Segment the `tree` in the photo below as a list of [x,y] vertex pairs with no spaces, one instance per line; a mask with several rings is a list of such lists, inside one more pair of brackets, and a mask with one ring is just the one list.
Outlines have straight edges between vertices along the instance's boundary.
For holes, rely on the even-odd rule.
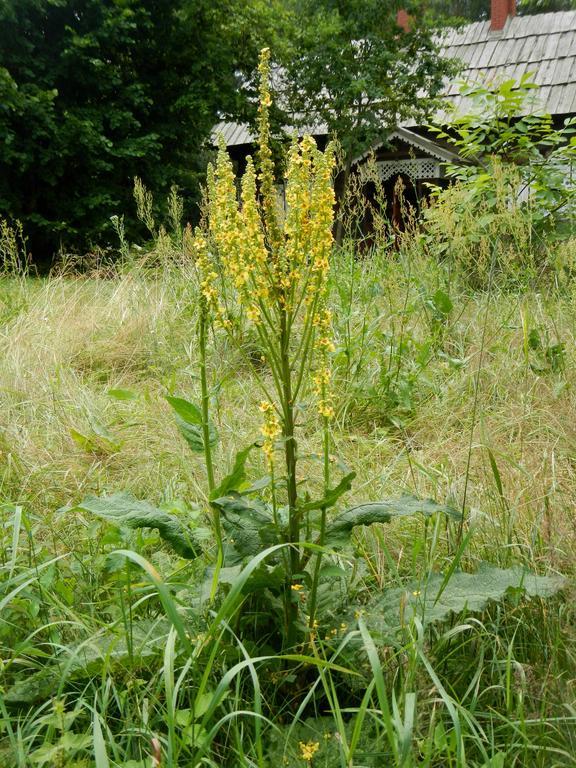
[[417,12],[411,16],[408,31],[399,27],[396,20],[397,8],[393,3],[384,4],[378,0],[293,0],[293,10],[298,21],[292,46],[282,62],[285,72],[285,84],[280,98],[285,104],[293,122],[308,126],[326,126],[329,133],[337,136],[343,150],[344,168],[337,187],[338,199],[342,201],[354,157],[368,149],[377,140],[382,141],[388,131],[410,118],[419,121],[425,120],[435,109],[437,96],[441,93],[445,76],[455,71],[454,64],[439,55],[439,45],[432,29]]
[[221,110],[231,113],[238,109],[236,69],[244,60],[257,58],[250,36],[230,24],[230,9],[245,4],[223,0],[4,0],[0,5],[0,213],[22,220],[35,257],[47,259],[61,245],[83,249],[111,235],[110,215],[126,213],[130,233],[133,177],[138,174],[154,192],[166,192],[171,184],[177,184],[191,203],[202,167],[202,148]]

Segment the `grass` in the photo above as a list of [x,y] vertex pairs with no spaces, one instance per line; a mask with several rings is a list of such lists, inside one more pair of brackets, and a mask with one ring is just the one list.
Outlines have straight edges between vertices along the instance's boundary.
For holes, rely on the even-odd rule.
[[[215,616],[197,588],[206,563],[185,563],[162,549],[154,532],[121,531],[65,508],[88,494],[126,490],[155,503],[178,505],[183,516],[205,501],[205,464],[181,442],[165,394],[198,399],[195,293],[186,263],[151,268],[135,266],[112,273],[32,279],[1,278],[0,287],[0,507],[3,525],[1,646],[5,697],[0,697],[0,763],[7,766],[260,766],[271,765],[314,766],[564,766],[576,764],[574,614],[570,587],[552,601],[510,599],[427,630],[413,622],[382,652],[362,622],[339,629],[331,641],[302,649],[300,660],[289,662],[256,645],[235,621],[236,581]],[[472,291],[462,276],[413,251],[356,260],[345,251],[335,257],[331,295],[336,330],[334,442],[339,461],[358,471],[348,502],[409,493],[446,501],[470,511],[461,565],[473,570],[482,559],[503,567],[520,563],[539,573],[574,576],[576,480],[574,414],[576,403],[575,292],[571,284],[558,288],[542,280],[523,290],[495,286],[489,291]],[[352,584],[361,599],[417,575],[447,568],[458,545],[458,529],[438,519],[370,527],[356,535],[354,547],[367,557],[363,567],[352,551],[333,560],[353,574]],[[213,410],[221,437],[217,460],[230,466],[235,452],[259,436],[259,395],[253,379],[259,344],[246,330],[244,350],[233,349],[218,333],[210,343]],[[300,448],[306,473],[322,482],[317,450],[321,426],[313,414],[303,409]],[[28,701],[18,701],[13,688],[56,659],[57,681]],[[253,451],[250,473],[254,478],[265,472],[263,459]],[[320,745],[307,761],[300,743]],[[103,646],[102,638],[112,626],[114,640]],[[136,551],[128,557],[109,554],[114,550]]]

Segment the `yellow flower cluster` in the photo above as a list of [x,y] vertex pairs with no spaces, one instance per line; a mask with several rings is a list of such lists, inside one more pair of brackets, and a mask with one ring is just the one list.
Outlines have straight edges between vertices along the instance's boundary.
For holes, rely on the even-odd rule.
[[[223,287],[230,286],[249,320],[257,327],[259,337],[267,353],[266,357],[277,382],[282,376],[278,350],[280,329],[290,340],[287,348],[305,356],[317,355],[317,364],[312,383],[322,418],[333,418],[334,412],[331,401],[329,357],[334,348],[331,336],[331,314],[325,306],[330,257],[333,241],[332,232],[335,202],[332,179],[335,161],[333,146],[321,152],[311,136],[294,140],[288,154],[285,191],[285,212],[280,210],[270,140],[270,52],[265,48],[260,61],[259,148],[256,167],[250,157],[238,188],[232,163],[222,140],[220,144],[216,166],[208,174],[207,218],[210,247],[218,260],[218,272],[224,278]],[[214,273],[208,270],[201,288],[207,300],[215,304]],[[266,454],[272,460],[273,444],[264,433]],[[265,421],[264,429],[273,429],[272,421]],[[300,344],[294,338],[300,331],[303,335]],[[277,419],[271,411],[266,419]],[[293,360],[295,370],[301,364]],[[276,386],[281,400],[283,392]],[[302,360],[302,371],[308,367]]]
[[260,188],[265,219],[266,219],[271,248],[273,252],[277,250],[281,243],[281,236],[278,223],[278,209],[275,188],[275,179],[274,164],[271,151],[269,110],[272,103],[270,91],[270,48],[264,48],[261,52],[258,70],[260,79],[259,84],[259,105],[258,112],[259,146],[258,156]]
[[258,304],[269,299],[269,277],[268,252],[265,244],[264,231],[257,198],[256,175],[252,159],[248,158],[246,171],[242,179],[240,206],[238,201],[232,164],[225,147],[221,143],[215,171],[211,172],[208,181],[208,204],[210,233],[217,248],[222,267],[239,293],[242,303],[248,307],[248,315],[252,321],[259,322],[261,314]]
[[314,203],[311,232],[311,240],[310,251],[312,259],[312,269],[318,276],[324,289],[329,267],[329,259],[333,242],[332,232],[335,198],[332,182],[332,176],[334,165],[334,154],[332,145],[329,145],[324,153],[317,152],[315,162],[315,173],[312,188],[312,198]]
[[332,398],[330,389],[331,377],[331,371],[329,353],[334,351],[335,347],[331,337],[331,326],[332,316],[330,310],[323,306],[318,311],[314,323],[316,331],[315,347],[319,357],[319,365],[312,378],[315,393],[318,403],[318,411],[323,418],[332,419],[334,415],[334,409],[332,405]]
[[197,227],[192,235],[191,227],[187,227],[184,234],[184,243],[186,250],[190,250],[197,270],[201,293],[205,300],[208,308],[217,308],[218,300],[218,293],[215,284],[218,276],[214,269],[210,259],[208,244],[205,236],[201,229]]
[[313,138],[306,135],[300,143],[294,141],[289,153],[286,180],[286,206],[287,210],[284,229],[285,239],[285,248],[283,262],[283,285],[290,289],[308,267],[310,272],[306,278],[307,301],[310,305],[316,297],[325,293],[329,266],[329,257],[333,242],[332,232],[334,199],[332,176],[334,164],[333,150],[331,144],[324,153],[319,151]]
[[267,401],[262,401],[260,405],[260,410],[263,414],[264,420],[261,430],[264,440],[262,448],[265,455],[268,461],[269,466],[272,467],[274,462],[274,454],[275,442],[281,431],[280,425],[273,405]]
[[299,742],[301,757],[305,762],[311,762],[315,755],[318,751],[320,746],[319,742],[308,741],[307,743]]
[[258,174],[250,157],[238,191],[231,161],[222,139],[216,165],[208,174],[208,211],[209,231],[225,274],[231,281],[250,319],[257,324],[271,317],[274,312],[298,313],[302,310],[313,317],[326,290],[330,253],[333,242],[332,234],[334,199],[332,177],[334,166],[334,152],[331,144],[323,153],[318,149],[313,138],[307,135],[300,141],[294,140],[288,155],[285,194],[285,213],[281,218],[270,141],[269,111],[271,103],[269,83],[270,71],[270,51],[264,48],[259,62],[260,84]]

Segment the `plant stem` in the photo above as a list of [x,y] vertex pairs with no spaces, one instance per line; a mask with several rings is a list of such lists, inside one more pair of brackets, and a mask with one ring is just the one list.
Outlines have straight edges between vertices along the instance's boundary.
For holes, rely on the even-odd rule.
[[[309,626],[310,630],[314,630],[318,587],[323,554],[320,549],[316,556],[309,606]],[[326,496],[328,492],[330,481],[330,460],[329,449],[330,445],[329,424],[329,419],[325,416],[323,418],[323,465],[324,495]],[[321,508],[320,529],[319,538],[318,542],[320,547],[324,546],[327,510],[325,506]],[[323,387],[322,397],[324,400],[325,394],[325,387]]]
[[[207,358],[207,308],[204,300],[201,296],[200,302],[199,325],[198,330],[200,358],[201,403],[203,444],[209,491],[210,496],[215,488],[215,482],[210,439],[209,418],[209,397],[206,362]],[[223,546],[220,515],[220,510],[212,505],[212,518],[217,547],[217,555],[210,597],[214,599],[218,583],[219,575],[223,560]]]
[[297,493],[296,470],[297,458],[294,431],[294,410],[289,353],[289,336],[286,310],[282,309],[280,319],[280,344],[282,387],[283,430],[289,515],[289,540],[292,544],[290,551],[290,571],[288,575],[286,599],[288,603],[287,607],[288,625],[287,642],[289,647],[294,646],[298,608],[297,604],[292,602],[292,596],[291,587],[294,576],[299,572],[300,566],[300,523],[297,507]]

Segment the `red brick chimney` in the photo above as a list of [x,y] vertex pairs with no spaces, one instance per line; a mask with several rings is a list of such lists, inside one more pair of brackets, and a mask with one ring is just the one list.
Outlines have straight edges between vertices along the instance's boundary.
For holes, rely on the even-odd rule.
[[397,12],[397,17],[396,22],[399,27],[405,32],[410,32],[410,22],[411,20],[409,15],[406,10],[402,9]]
[[491,16],[490,31],[498,31],[503,29],[509,16],[514,16],[516,13],[516,0],[491,0]]

